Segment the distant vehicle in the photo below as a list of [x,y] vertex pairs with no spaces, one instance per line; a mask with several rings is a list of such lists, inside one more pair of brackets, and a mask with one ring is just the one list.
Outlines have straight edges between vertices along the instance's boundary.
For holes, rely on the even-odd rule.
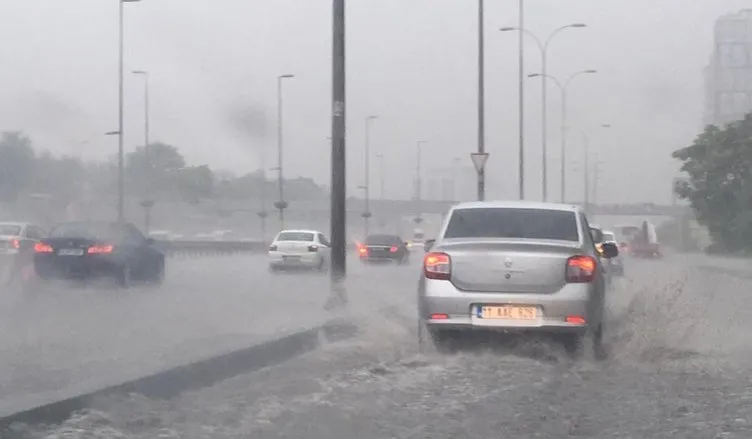
[[629,255],[642,258],[659,258],[662,256],[660,246],[657,235],[655,226],[651,223],[647,221],[643,221],[642,226],[637,234],[632,235],[629,244]]
[[165,256],[153,246],[154,240],[146,237],[131,223],[120,224],[116,222],[69,222],[57,225],[50,232],[49,236],[36,243],[34,247],[34,268],[40,280],[45,281],[57,279],[66,280],[84,280],[111,279],[126,289],[135,281],[161,284],[165,274]]
[[328,267],[331,251],[331,245],[321,232],[313,230],[285,230],[278,233],[270,245],[268,252],[270,271],[274,272],[285,269],[312,269],[324,272]]
[[635,225],[623,224],[614,227],[614,231],[617,237],[619,247],[621,253],[628,253],[629,249],[629,243],[633,238],[636,235],[640,233],[640,227]]
[[[590,232],[587,219],[581,208],[569,205],[518,201],[514,202],[483,202],[461,203],[451,208],[436,241],[427,240],[422,273],[418,288],[419,318],[437,348],[444,350],[452,346],[463,331],[537,331],[552,332],[561,336],[569,352],[580,353],[585,340],[592,340],[596,353],[600,356],[605,308],[605,271]],[[618,256],[618,248],[611,243],[603,243],[603,258]]]
[[[621,254],[620,254],[612,258],[608,259],[609,265],[609,269],[610,273],[614,276],[624,276],[625,272],[624,262],[623,258]],[[618,246],[617,238],[614,232],[607,230],[603,230],[603,242],[608,242],[612,243],[616,246]]]
[[425,233],[422,229],[418,228],[414,229],[412,238],[410,242],[408,243],[408,247],[420,247],[424,246],[425,242]]
[[24,268],[31,265],[33,258],[33,248],[35,243],[40,239],[46,236],[46,232],[40,227],[30,223],[20,222],[0,222],[0,275],[5,274],[0,277],[0,283],[10,284],[21,274]]
[[358,250],[358,254],[361,261],[365,263],[370,262],[395,262],[398,264],[404,264],[409,262],[410,252],[406,244],[399,236],[384,234],[369,235],[366,239],[364,243],[359,245]]

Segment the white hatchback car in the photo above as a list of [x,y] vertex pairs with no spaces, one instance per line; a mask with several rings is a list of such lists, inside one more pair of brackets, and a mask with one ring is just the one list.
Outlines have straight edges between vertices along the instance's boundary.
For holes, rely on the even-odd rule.
[[321,232],[313,230],[284,230],[279,232],[272,242],[268,251],[270,271],[274,272],[284,269],[312,269],[322,271],[326,270],[330,261],[331,245]]

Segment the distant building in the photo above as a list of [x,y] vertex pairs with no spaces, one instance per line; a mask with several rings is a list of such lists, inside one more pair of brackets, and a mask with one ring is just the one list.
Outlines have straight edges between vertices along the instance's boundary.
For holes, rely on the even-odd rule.
[[722,125],[742,118],[752,110],[752,9],[745,9],[733,14],[724,15],[717,19],[714,28],[714,48],[708,66],[704,69],[705,83],[705,103],[703,124]]

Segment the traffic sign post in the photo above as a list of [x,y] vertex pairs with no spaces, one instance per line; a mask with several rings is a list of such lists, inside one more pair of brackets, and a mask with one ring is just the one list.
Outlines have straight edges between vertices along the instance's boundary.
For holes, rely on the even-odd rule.
[[478,196],[478,201],[483,201],[485,198],[485,165],[489,157],[489,153],[483,152],[472,152],[470,156],[477,174]]

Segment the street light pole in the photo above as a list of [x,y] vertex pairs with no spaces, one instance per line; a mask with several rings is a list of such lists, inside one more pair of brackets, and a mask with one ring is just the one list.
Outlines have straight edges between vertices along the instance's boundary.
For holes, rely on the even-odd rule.
[[124,180],[124,81],[124,4],[138,2],[141,0],[118,0],[119,6],[119,52],[118,56],[119,60],[118,73],[118,98],[119,102],[118,109],[118,198],[117,212],[118,222],[122,224],[125,220]]
[[344,291],[340,282],[346,276],[346,123],[346,111],[345,24],[345,0],[333,0],[332,44],[332,111],[331,196],[330,204],[331,216],[331,268],[330,272],[333,291],[338,292],[340,300],[344,299]]
[[554,37],[562,31],[572,28],[583,28],[587,26],[582,23],[572,23],[557,28],[551,32],[543,42],[533,33],[521,27],[504,27],[499,30],[503,32],[514,31],[526,34],[532,38],[538,46],[541,56],[541,74],[536,75],[536,77],[541,77],[541,94],[542,104],[541,108],[542,114],[541,120],[542,124],[541,128],[542,150],[542,195],[543,201],[547,201],[548,197],[548,174],[547,167],[548,161],[547,138],[547,94],[546,79],[548,79],[547,68],[547,56],[550,43]]
[[589,139],[585,131],[581,131],[583,141],[584,165],[584,209],[587,214],[589,211],[589,196],[590,192],[589,183]]
[[371,123],[378,118],[378,116],[372,115],[365,118],[365,149],[364,153],[365,157],[364,166],[364,176],[365,180],[364,187],[365,208],[362,214],[364,221],[364,236],[367,237],[369,233],[369,221],[372,214],[370,208],[370,133]]
[[456,203],[460,200],[458,200],[458,190],[457,188],[458,184],[458,167],[460,162],[461,164],[462,159],[456,156],[452,161],[453,166],[452,167],[452,201]]
[[385,158],[383,153],[379,152],[376,156],[379,161],[379,178],[380,192],[379,196],[380,202],[380,210],[378,210],[378,214],[380,219],[379,222],[382,229],[385,225],[384,205],[385,199],[385,166],[384,162]]
[[275,203],[275,207],[279,210],[279,216],[280,230],[284,229],[285,225],[284,218],[284,209],[288,207],[288,203],[284,200],[284,181],[283,158],[283,114],[282,83],[284,79],[294,78],[294,75],[290,74],[284,74],[277,77],[277,128],[278,176],[278,188],[279,200]]
[[548,74],[538,73],[529,74],[528,77],[533,78],[542,76],[553,81],[561,91],[561,168],[560,202],[564,203],[566,194],[566,144],[567,122],[567,90],[572,80],[577,77],[584,74],[592,74],[597,73],[597,70],[590,69],[578,71],[568,77],[564,84],[563,84],[555,77]]
[[[519,134],[519,187],[519,199],[523,201],[525,197],[524,182],[524,95],[524,44],[522,31],[520,32],[518,46],[519,63],[518,68],[518,92]],[[519,21],[518,25],[519,29],[524,29],[524,0],[519,0]]]
[[141,205],[144,209],[144,226],[146,233],[149,233],[151,225],[151,211],[154,205],[152,194],[155,189],[154,180],[154,168],[150,149],[149,128],[149,75],[148,71],[142,70],[133,70],[131,74],[143,76],[144,80],[144,153],[146,158],[148,175],[146,177],[146,191],[143,195]]
[[416,144],[416,205],[418,213],[417,213],[415,222],[419,224],[422,222],[422,153],[422,145],[428,142],[425,140],[418,140]]
[[148,151],[150,143],[150,109],[149,76],[149,72],[144,70],[133,70],[131,74],[139,75],[144,77],[144,145],[148,156]]
[[[484,35],[484,0],[478,0],[478,126],[477,153],[481,154],[485,154],[485,99],[484,60],[485,56]],[[481,201],[485,199],[485,167],[480,167],[477,172],[477,198]]]

